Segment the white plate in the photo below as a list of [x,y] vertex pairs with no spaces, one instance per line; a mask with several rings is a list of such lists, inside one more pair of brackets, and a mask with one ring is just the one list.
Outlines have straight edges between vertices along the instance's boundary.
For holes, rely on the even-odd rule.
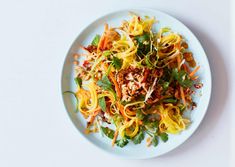
[[64,95],[63,98],[66,109],[70,117],[74,124],[82,135],[88,140],[95,145],[104,150],[112,154],[127,158],[142,159],[156,157],[163,154],[168,152],[174,149],[180,145],[190,137],[195,131],[201,122],[207,110],[211,94],[211,73],[207,57],[201,45],[197,39],[189,29],[184,25],[176,19],[162,12],[156,10],[144,9],[132,9],[128,10],[124,10],[111,13],[101,17],[93,22],[89,25],[81,32],[72,45],[66,57],[64,64],[62,75],[62,92],[70,90],[74,91],[75,89],[74,77],[73,68],[73,54],[81,52],[80,45],[86,45],[90,44],[93,38],[97,34],[102,34],[104,28],[104,24],[107,23],[111,26],[115,27],[119,26],[124,19],[130,19],[129,13],[130,11],[136,13],[141,16],[154,16],[159,22],[155,28],[159,29],[161,27],[169,27],[175,32],[177,32],[184,36],[188,43],[190,49],[193,53],[196,61],[201,67],[198,73],[203,84],[203,87],[197,93],[195,100],[197,103],[197,108],[191,112],[189,110],[188,112],[191,116],[192,123],[186,130],[181,133],[177,135],[169,135],[169,139],[166,143],[160,142],[157,147],[146,147],[145,139],[140,145],[134,145],[131,141],[127,146],[123,148],[116,147],[114,148],[111,147],[111,140],[106,137],[103,137],[99,134],[95,134],[85,135],[84,130],[86,126],[86,122],[80,113],[74,113],[75,107],[75,101],[73,97],[68,95]]

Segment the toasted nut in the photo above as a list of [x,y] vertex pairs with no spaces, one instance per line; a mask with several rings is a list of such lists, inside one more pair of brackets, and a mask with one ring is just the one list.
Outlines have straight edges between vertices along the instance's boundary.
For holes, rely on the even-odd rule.
[[76,52],[73,56],[73,57],[76,61],[79,57],[79,56]]
[[181,45],[183,48],[188,49],[188,44],[185,42],[184,41]]
[[73,63],[74,65],[78,65],[80,63],[78,61],[74,60]]

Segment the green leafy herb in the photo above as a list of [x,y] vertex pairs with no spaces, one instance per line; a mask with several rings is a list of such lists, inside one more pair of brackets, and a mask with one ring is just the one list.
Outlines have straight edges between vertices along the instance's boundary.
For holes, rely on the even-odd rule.
[[107,90],[111,92],[114,96],[116,100],[116,94],[114,90],[112,88],[112,84],[106,75],[102,77],[102,79],[97,81],[97,85],[101,87],[105,90]]
[[113,139],[114,135],[115,132],[113,132],[115,131],[107,127],[102,127],[101,125],[101,129],[102,131],[108,138]]
[[165,82],[164,81],[163,86],[164,91],[166,91],[167,90],[169,86],[169,82]]
[[137,51],[138,55],[143,55],[147,54],[150,50],[150,34],[148,33],[144,33],[143,35],[137,36],[135,37],[135,41],[136,40],[138,45],[138,49]]
[[109,50],[105,50],[107,51],[104,51],[102,55],[106,57],[112,54],[111,53]]
[[134,144],[140,144],[143,139],[144,139],[144,135],[143,131],[141,131],[132,139]]
[[142,44],[149,41],[150,39],[150,34],[148,33],[144,33],[143,35],[137,36],[134,38],[137,40],[138,44]]
[[168,139],[168,134],[166,133],[162,133],[161,132],[160,137],[163,142],[166,142]]
[[146,104],[146,108],[147,110],[151,108],[153,106],[149,104]]
[[102,97],[98,99],[99,106],[100,106],[103,112],[106,112],[106,106],[105,97]]
[[111,90],[112,88],[112,84],[108,78],[107,76],[103,76],[102,79],[97,81],[97,85],[101,87],[105,90]]
[[163,102],[170,103],[176,103],[177,101],[177,99],[171,98],[167,98],[169,99],[164,99]]
[[100,35],[97,34],[92,41],[92,43],[91,44],[95,46],[98,46],[98,44],[100,40]]
[[126,146],[129,142],[127,139],[123,138],[121,139],[116,141],[116,145],[122,148],[122,147]]
[[122,126],[123,121],[124,121],[123,117],[119,114],[115,114],[113,117],[113,121],[116,127],[118,127]]
[[122,60],[116,57],[113,57],[112,64],[113,65],[115,69],[120,70],[122,66],[122,62],[123,64]]
[[193,82],[184,70],[178,71],[176,68],[172,70],[172,75],[174,79],[178,81],[181,86],[186,87],[191,87],[193,84]]
[[181,112],[183,112],[186,108],[186,106],[182,104],[179,104],[178,106]]
[[154,136],[152,140],[152,144],[155,148],[158,144],[160,142],[158,141],[158,137],[156,136]]
[[144,115],[141,110],[142,109],[138,109],[136,113],[136,117],[141,120],[145,119],[144,118]]
[[148,130],[150,130],[155,133],[157,132],[159,123],[158,121],[150,122],[151,121],[147,121],[146,120],[145,125]]
[[81,78],[77,76],[78,77],[74,78],[74,80],[77,86],[78,84],[81,88],[82,83],[82,79]]
[[75,97],[76,101],[76,107],[75,111],[77,114],[78,110],[78,99],[75,93],[71,91],[66,91],[62,93],[65,94],[71,94]]

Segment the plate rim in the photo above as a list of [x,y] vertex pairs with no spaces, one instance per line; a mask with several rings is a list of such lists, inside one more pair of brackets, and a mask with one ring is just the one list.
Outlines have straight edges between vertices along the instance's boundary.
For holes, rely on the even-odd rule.
[[[106,12],[100,16],[92,19],[91,21],[80,30],[74,40],[72,40],[71,44],[68,46],[70,46],[63,60],[63,65],[61,73],[60,81],[61,97],[62,102],[67,113],[66,115],[67,115],[73,124],[73,125],[82,137],[87,141],[100,150],[107,154],[111,154],[117,157],[127,159],[149,159],[158,157],[166,154],[174,150],[185,143],[185,142],[191,138],[194,133],[198,130],[208,110],[209,105],[210,105],[212,89],[212,78],[211,69],[207,54],[206,53],[201,43],[194,33],[182,22],[173,16],[164,11],[158,9],[148,8],[142,7],[144,8],[125,8],[114,10],[110,12]],[[83,33],[92,25],[98,20],[99,20],[108,16],[111,15],[122,12],[127,12],[136,11],[140,10],[146,12],[146,13],[151,12],[156,12],[160,13],[160,14],[172,19],[185,28],[193,37],[200,46],[202,50],[202,51],[205,55],[206,64],[208,65],[208,76],[207,80],[208,84],[208,95],[209,97],[206,103],[205,111],[202,116],[201,114],[201,119],[197,121],[198,123],[188,136],[169,149],[160,154],[156,155],[142,156],[135,157],[137,156],[125,156],[121,154],[118,154],[114,152],[111,152],[101,147],[100,145],[96,144],[86,137],[85,134],[80,131],[75,124],[74,120],[71,117],[68,110],[67,109],[63,95],[63,86],[64,70],[66,62],[66,60],[72,48],[72,47],[82,33]]]

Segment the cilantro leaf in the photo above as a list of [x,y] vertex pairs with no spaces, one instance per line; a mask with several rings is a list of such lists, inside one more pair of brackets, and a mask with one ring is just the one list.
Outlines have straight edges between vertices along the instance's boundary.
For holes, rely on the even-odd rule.
[[113,57],[112,64],[113,65],[115,69],[120,70],[122,66],[122,62],[123,64],[122,60],[116,57]]
[[116,141],[116,145],[122,148],[123,147],[125,146],[130,142],[126,139],[124,138]]
[[137,36],[136,35],[135,40],[137,40],[138,44],[143,44],[145,42],[150,40],[150,34],[148,33],[144,33],[143,35]]
[[184,70],[178,71],[176,68],[172,70],[172,75],[174,79],[178,81],[181,86],[186,87],[191,87],[193,84],[193,82]]
[[160,142],[158,141],[158,137],[156,136],[154,136],[152,140],[152,144],[155,148],[158,144]]
[[150,34],[148,33],[144,33],[143,35],[137,36],[135,37],[135,41],[136,40],[138,45],[138,49],[137,51],[138,55],[143,55],[144,53],[144,55],[148,53],[150,50]]
[[98,99],[99,106],[100,106],[103,112],[106,112],[106,104],[105,99],[106,98],[102,97]]
[[166,142],[168,139],[168,134],[166,133],[162,133],[161,132],[160,137],[163,142]]
[[101,87],[105,90],[111,90],[112,88],[112,84],[108,78],[107,76],[103,76],[102,79],[97,81],[97,85]]
[[92,43],[91,44],[95,46],[98,46],[98,44],[100,40],[100,35],[97,34],[92,41]]
[[76,77],[75,79],[74,77],[74,80],[77,86],[78,84],[81,88],[82,83],[82,79],[80,77]]
[[143,131],[140,131],[132,140],[134,144],[140,144],[143,139],[144,139],[144,135]]
[[115,131],[107,127],[102,127],[101,125],[101,129],[102,131],[108,138],[113,139],[114,135],[115,132],[113,132]]

